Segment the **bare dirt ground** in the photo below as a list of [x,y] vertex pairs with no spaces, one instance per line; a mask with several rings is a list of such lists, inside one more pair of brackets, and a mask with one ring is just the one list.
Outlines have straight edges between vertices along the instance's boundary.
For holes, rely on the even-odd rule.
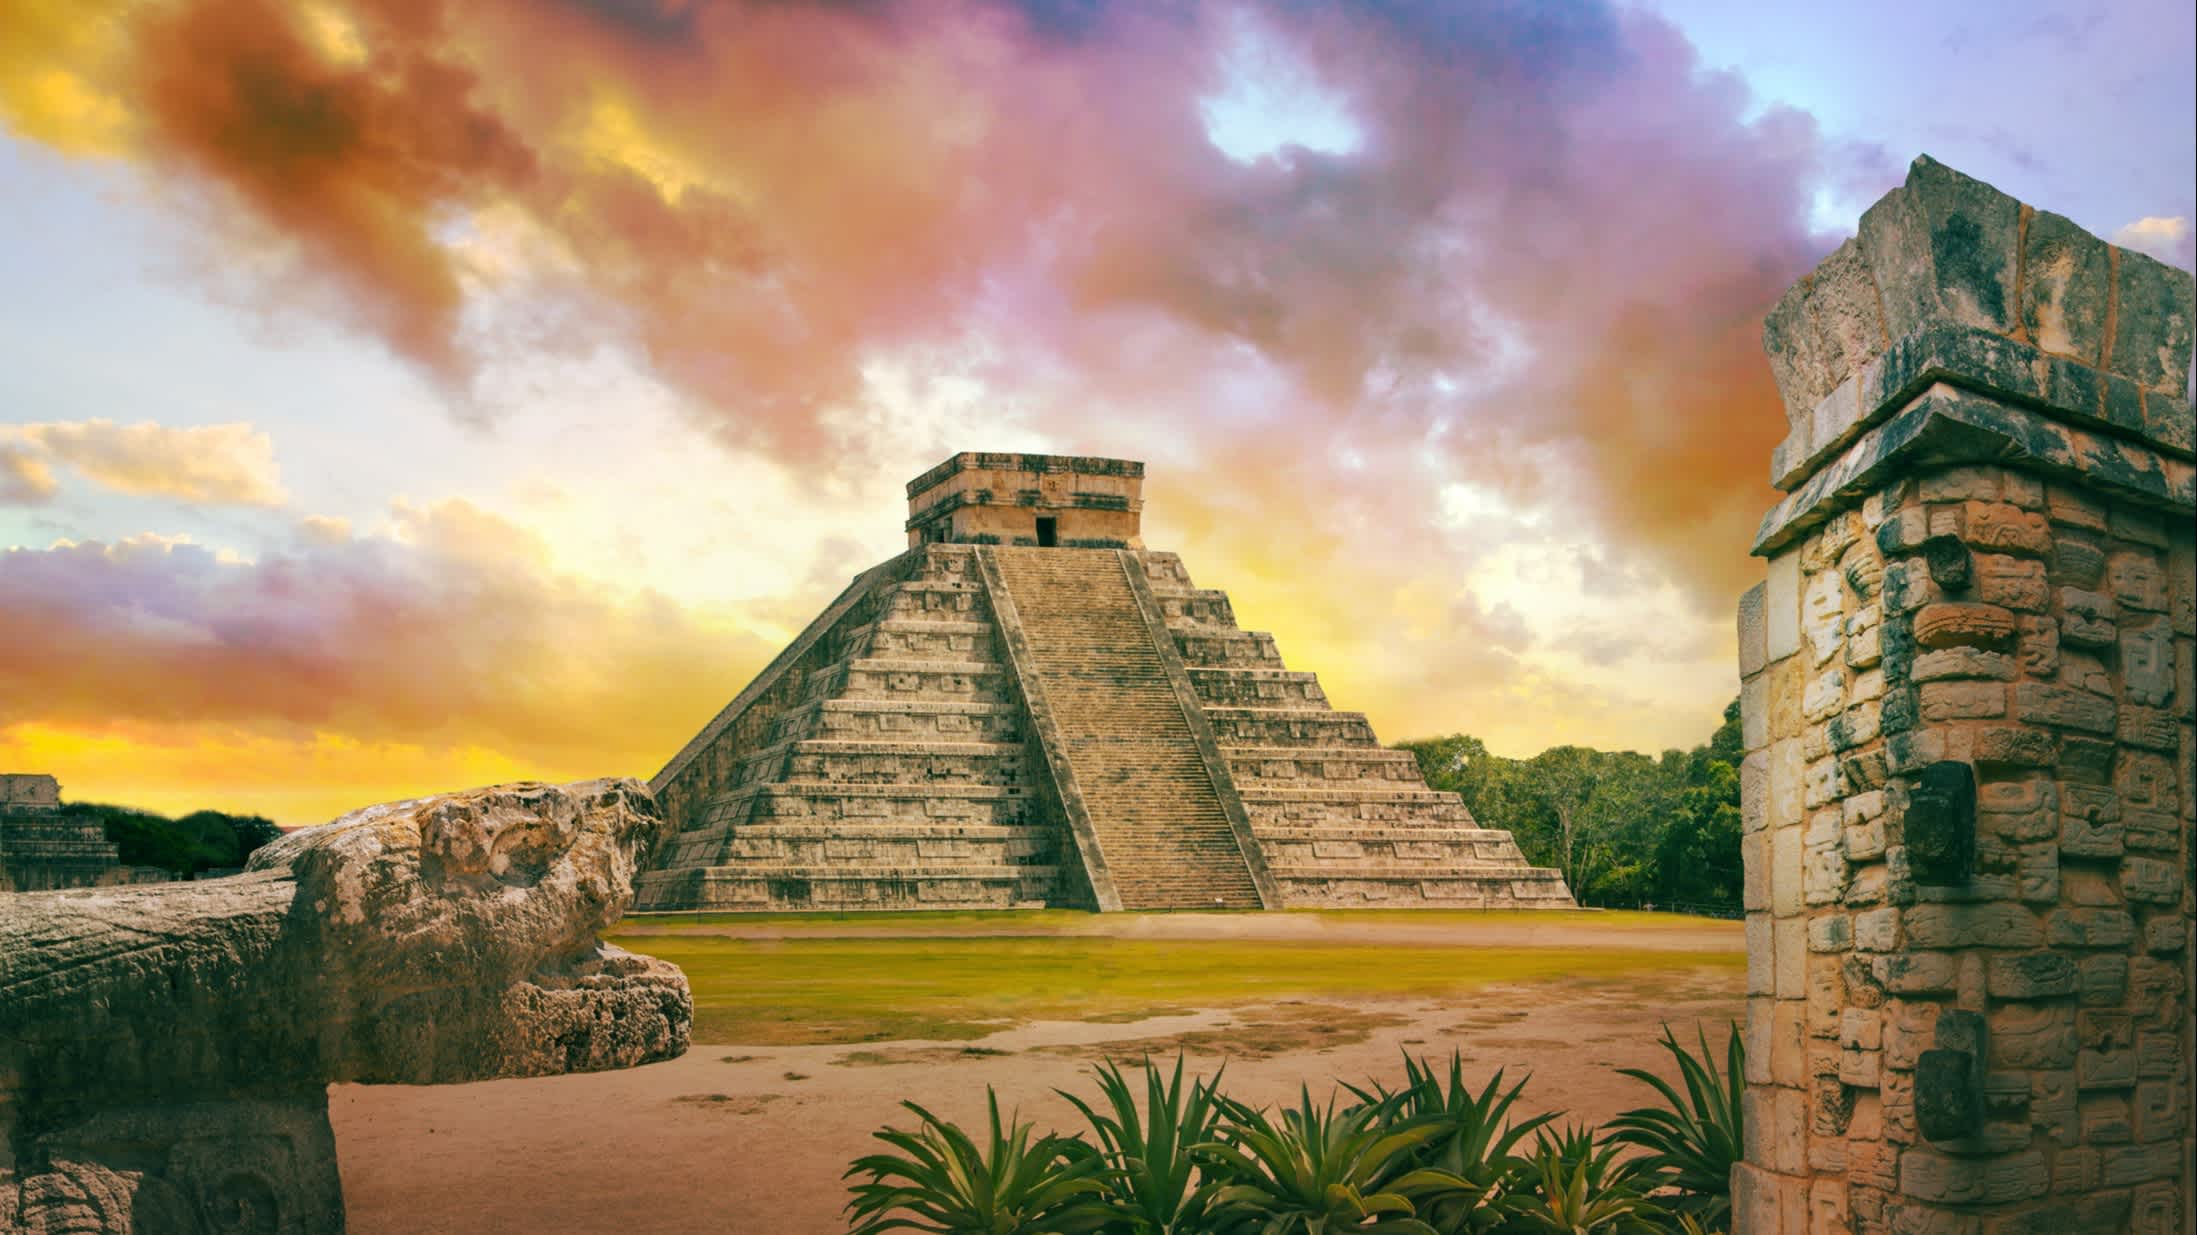
[[[982,1126],[985,1086],[997,1087],[1003,1105],[1063,1131],[1081,1126],[1055,1086],[1088,1094],[1091,1062],[1188,1051],[1192,1068],[1208,1073],[1226,1063],[1226,1091],[1256,1104],[1294,1098],[1301,1082],[1323,1096],[1332,1080],[1396,1079],[1402,1051],[1442,1058],[1461,1050],[1469,1077],[1532,1073],[1520,1111],[1565,1110],[1570,1118],[1597,1122],[1649,1099],[1647,1088],[1614,1072],[1625,1065],[1673,1071],[1655,1038],[1663,1021],[1690,1043],[1699,1023],[1721,1052],[1724,1024],[1743,1015],[1742,975],[1727,963],[1584,981],[1551,971],[1546,980],[1484,987],[1438,998],[1339,1002],[1318,995],[1134,1020],[1030,1022],[974,1041],[751,1046],[698,1043],[680,1060],[617,1073],[439,1087],[333,1087],[331,1106],[353,1235],[427,1235],[509,1231],[617,1235],[706,1232],[740,1235],[838,1235],[847,1162],[877,1146],[869,1134],[883,1124],[912,1125],[897,1103],[907,1097],[966,1127]],[[1488,924],[1508,945],[1627,948],[1631,938],[1574,922],[1546,927]],[[1392,919],[1298,927],[1279,915],[1255,930],[1343,932],[1392,943],[1434,934],[1460,944],[1458,929]],[[1740,952],[1736,924],[1702,926],[1698,951]],[[1143,928],[1188,941],[1222,926],[1188,918]]]

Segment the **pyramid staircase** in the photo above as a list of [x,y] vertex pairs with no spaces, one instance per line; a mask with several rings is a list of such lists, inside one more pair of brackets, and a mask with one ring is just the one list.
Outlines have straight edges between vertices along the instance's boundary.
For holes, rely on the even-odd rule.
[[1369,905],[1571,907],[1558,873],[1529,866],[1507,832],[1478,827],[1457,796],[1427,789],[1410,754],[1381,748],[1362,714],[1331,710],[1314,674],[1287,669],[1269,635],[1237,629],[1226,594],[1194,587],[1175,554],[1108,548],[1019,548],[950,543],[921,545],[863,574],[668,764],[651,785],[676,828],[636,882],[637,910],[857,910],[1005,908],[1058,905],[1141,910]]
[[1215,785],[1213,772],[1191,733],[1192,714],[1179,694],[1117,551],[1102,549],[989,548],[1031,648],[1030,672],[1046,699],[1122,909],[1138,910],[1205,908],[1258,909],[1263,901]]

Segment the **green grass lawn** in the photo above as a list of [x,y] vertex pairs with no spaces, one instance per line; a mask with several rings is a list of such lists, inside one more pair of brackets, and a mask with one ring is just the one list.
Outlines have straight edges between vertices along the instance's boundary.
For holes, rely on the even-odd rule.
[[[903,915],[904,937],[802,938],[799,933],[881,923],[879,915],[832,919],[804,916],[705,915],[636,919],[624,924],[611,941],[680,965],[694,989],[697,1042],[779,1044],[851,1043],[913,1038],[965,1040],[1034,1019],[1125,1020],[1166,1012],[1293,1000],[1448,996],[1489,983],[1576,981],[1655,984],[1675,971],[1743,969],[1744,954],[1657,949],[1657,931],[1701,928],[1701,920],[1649,914],[1561,914],[1609,928],[1609,944],[1595,947],[1479,947],[1463,932],[1456,946],[1371,941],[1340,943],[1253,939],[1156,940],[1118,937],[1122,920],[1113,915],[1016,913]],[[1390,915],[1374,911],[1350,916],[1423,925],[1448,917],[1440,911]],[[794,937],[742,938],[710,933],[711,929],[767,925]],[[986,927],[1022,932],[1040,924],[1058,928],[1052,935],[984,934]]]

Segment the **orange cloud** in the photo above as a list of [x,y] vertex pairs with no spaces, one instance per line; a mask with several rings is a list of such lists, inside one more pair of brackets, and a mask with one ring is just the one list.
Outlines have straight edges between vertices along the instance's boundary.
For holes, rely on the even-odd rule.
[[[174,747],[204,745],[351,751],[398,748],[416,752],[391,766],[465,763],[559,774],[649,773],[773,651],[728,620],[689,613],[662,596],[558,574],[530,534],[462,502],[398,508],[392,535],[336,540],[310,530],[288,548],[247,562],[170,538],[74,543],[0,553],[0,748],[52,749],[62,733],[95,744],[118,734],[153,763],[174,762]],[[94,784],[128,783],[133,775],[127,760],[98,770]]]
[[194,503],[240,505],[280,505],[285,499],[269,436],[244,423],[175,428],[149,421],[124,426],[102,418],[81,422],[25,424],[14,429],[14,434],[92,481],[119,493],[168,497]]
[[0,442],[0,505],[31,505],[45,502],[53,496],[58,486],[46,461],[37,454],[15,445]]

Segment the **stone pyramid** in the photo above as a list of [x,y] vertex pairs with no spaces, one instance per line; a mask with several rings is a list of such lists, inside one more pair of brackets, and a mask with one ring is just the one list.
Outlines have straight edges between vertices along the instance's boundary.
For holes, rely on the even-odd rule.
[[863,573],[650,782],[675,827],[638,883],[639,910],[894,910],[1064,906],[1111,910],[1373,906],[1572,908],[1558,872],[1528,865],[1508,832],[1479,827],[1456,795],[1429,790],[1409,753],[1382,748],[1362,714],[1332,710],[1314,674],[1287,668],[1270,635],[1237,629],[1226,593],[1194,587],[1178,556],[1141,547],[1141,462],[1098,458],[964,452],[910,482],[909,550]]

